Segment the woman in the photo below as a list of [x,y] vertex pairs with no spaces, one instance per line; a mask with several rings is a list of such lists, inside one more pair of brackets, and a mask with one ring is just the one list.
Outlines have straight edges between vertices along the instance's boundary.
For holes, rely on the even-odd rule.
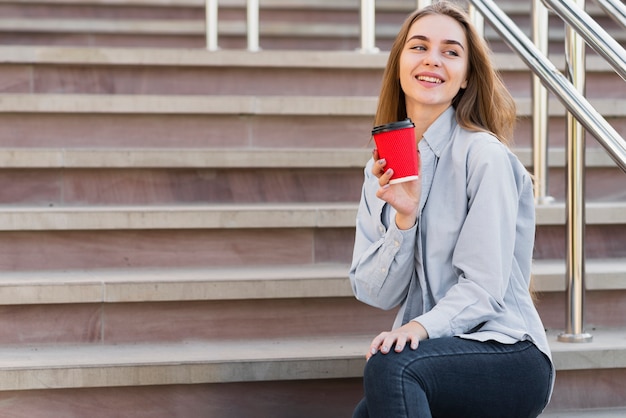
[[374,149],[372,159],[368,162],[357,219],[356,237],[350,276],[355,296],[363,302],[386,310],[400,306],[393,329],[375,336],[369,348],[364,375],[365,396],[354,412],[354,417],[536,417],[549,402],[554,380],[554,369],[545,332],[529,291],[535,225],[533,187],[527,171],[506,146],[515,123],[515,105],[489,60],[489,51],[461,8],[443,1],[414,12],[404,23],[389,54],[374,125],[378,125],[410,118],[414,123],[421,163],[419,180],[389,185],[392,172]]

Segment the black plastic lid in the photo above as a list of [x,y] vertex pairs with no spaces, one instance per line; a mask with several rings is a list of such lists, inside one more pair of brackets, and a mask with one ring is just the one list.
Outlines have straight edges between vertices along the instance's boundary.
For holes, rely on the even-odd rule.
[[406,120],[393,122],[386,124],[377,126],[372,129],[372,135],[380,134],[381,133],[400,129],[411,128],[415,126],[411,120],[408,117]]

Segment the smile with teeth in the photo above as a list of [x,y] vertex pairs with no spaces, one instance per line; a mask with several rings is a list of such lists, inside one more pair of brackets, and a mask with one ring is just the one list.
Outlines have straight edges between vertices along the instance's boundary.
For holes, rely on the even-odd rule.
[[444,82],[440,79],[435,77],[425,76],[417,76],[418,80],[423,81],[440,84],[440,83]]

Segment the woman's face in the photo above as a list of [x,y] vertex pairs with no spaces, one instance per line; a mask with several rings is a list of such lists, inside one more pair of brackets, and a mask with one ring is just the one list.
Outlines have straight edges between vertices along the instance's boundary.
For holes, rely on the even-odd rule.
[[443,15],[426,15],[414,22],[410,28],[399,62],[399,71],[401,87],[406,97],[407,112],[410,116],[414,112],[433,112],[440,113],[450,106],[459,89],[467,87],[468,53],[467,40],[462,26],[453,18]]

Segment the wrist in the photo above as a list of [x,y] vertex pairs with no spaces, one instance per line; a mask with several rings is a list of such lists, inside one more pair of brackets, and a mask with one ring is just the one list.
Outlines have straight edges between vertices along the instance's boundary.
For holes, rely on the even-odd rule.
[[413,329],[417,334],[420,340],[425,340],[429,338],[427,330],[426,330],[422,324],[415,320],[411,320],[410,323]]
[[417,220],[417,216],[415,215],[410,215],[408,216],[397,213],[395,219],[396,226],[401,230],[406,230],[411,229],[415,225]]

